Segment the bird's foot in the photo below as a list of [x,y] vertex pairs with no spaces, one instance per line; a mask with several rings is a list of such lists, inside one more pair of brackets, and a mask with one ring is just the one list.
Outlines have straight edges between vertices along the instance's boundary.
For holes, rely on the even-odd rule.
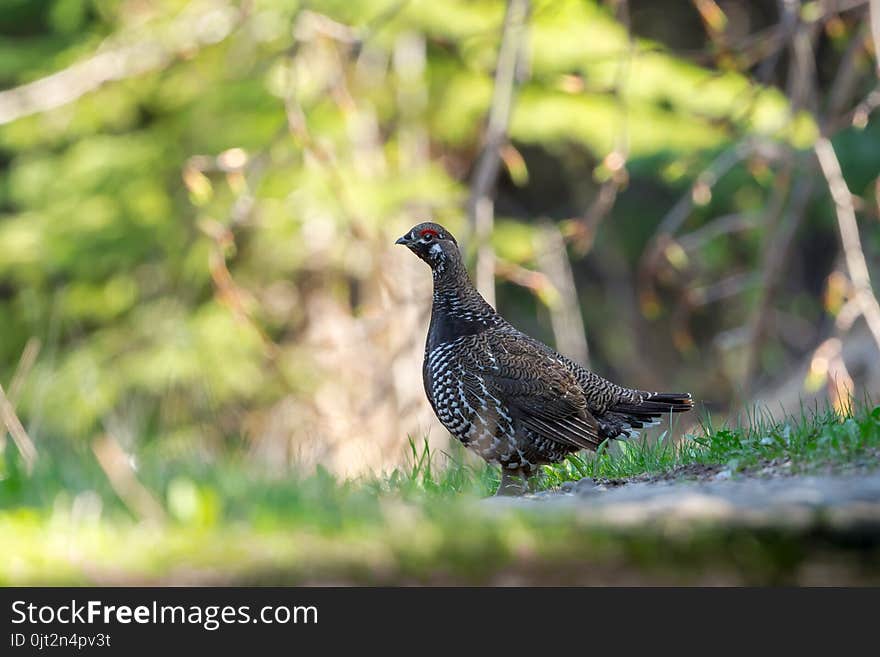
[[543,490],[544,484],[545,474],[541,468],[525,479],[526,482],[527,492],[531,493],[535,493]]
[[520,496],[528,492],[528,486],[526,480],[519,476],[511,474],[509,472],[502,470],[500,484],[494,496]]

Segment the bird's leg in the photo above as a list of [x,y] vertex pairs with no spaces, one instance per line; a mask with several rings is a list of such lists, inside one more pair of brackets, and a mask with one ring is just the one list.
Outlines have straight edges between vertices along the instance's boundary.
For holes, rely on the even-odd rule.
[[533,493],[539,490],[544,476],[544,470],[539,468],[540,469],[535,470],[524,476],[524,478],[528,492]]
[[512,473],[502,467],[501,476],[501,481],[495,496],[518,496],[526,493],[526,481],[521,475]]

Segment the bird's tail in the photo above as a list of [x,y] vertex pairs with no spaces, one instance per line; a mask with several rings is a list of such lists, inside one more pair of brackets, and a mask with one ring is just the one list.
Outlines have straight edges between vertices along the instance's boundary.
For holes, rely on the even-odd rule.
[[694,403],[690,393],[646,393],[641,402],[632,404],[620,404],[614,409],[639,415],[655,416],[669,413],[685,412],[693,409]]
[[636,430],[657,424],[663,416],[672,413],[686,412],[692,409],[694,405],[692,397],[689,393],[644,393],[641,401],[627,402],[621,402],[610,407],[606,415],[608,426],[604,437],[613,437],[624,434],[632,435]]

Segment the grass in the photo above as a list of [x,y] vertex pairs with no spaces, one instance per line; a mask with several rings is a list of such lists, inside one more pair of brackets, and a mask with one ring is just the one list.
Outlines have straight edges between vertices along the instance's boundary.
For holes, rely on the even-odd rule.
[[[716,527],[656,528],[632,533],[586,523],[571,515],[504,509],[478,502],[498,485],[498,471],[465,458],[460,450],[436,454],[413,440],[407,465],[388,473],[344,482],[321,470],[308,477],[270,477],[242,455],[211,463],[196,458],[169,460],[144,451],[136,475],[155,500],[164,518],[147,522],[120,500],[89,450],[60,445],[43,450],[36,471],[27,476],[9,442],[0,463],[0,528],[5,558],[0,561],[0,584],[165,583],[495,583],[499,582],[616,583],[635,577],[638,583],[716,582],[792,583],[814,554],[801,536],[770,532],[763,535]],[[612,479],[673,472],[689,464],[717,465],[743,475],[770,462],[787,462],[794,473],[876,463],[880,440],[880,408],[864,407],[842,417],[830,411],[808,413],[778,421],[754,415],[748,424],[714,427],[707,419],[700,434],[674,443],[664,437],[616,444],[548,468],[536,485],[551,488],[579,478]]]
[[623,479],[640,475],[669,473],[682,466],[697,464],[722,466],[733,474],[744,473],[769,463],[782,461],[790,463],[792,473],[807,472],[817,469],[836,469],[877,455],[871,451],[880,448],[880,407],[865,406],[843,415],[833,410],[803,410],[799,416],[787,416],[780,420],[773,419],[769,414],[754,410],[744,423],[714,427],[709,417],[704,421],[702,435],[688,435],[680,442],[669,441],[665,432],[653,440],[644,438],[634,441],[614,444],[615,449],[601,447],[597,454],[586,458],[581,455],[572,455],[563,463],[545,468],[544,487],[555,487],[566,481],[588,477],[596,479]]
[[[750,413],[746,421],[715,427],[709,417],[703,421],[701,435],[687,435],[680,441],[669,441],[667,431],[655,437],[648,435],[635,440],[605,442],[596,453],[571,454],[563,463],[544,467],[544,471],[532,481],[533,489],[542,490],[557,488],[566,482],[589,478],[600,480],[615,480],[648,475],[674,474],[678,468],[695,464],[720,466],[734,474],[744,474],[771,463],[786,462],[793,474],[821,470],[833,470],[875,459],[880,448],[880,407],[864,406],[843,415],[831,409],[808,411],[804,408],[799,416],[787,416],[779,420],[757,410]],[[486,495],[493,493],[500,481],[496,469],[490,467],[474,468],[463,465],[460,457],[445,455],[446,466],[438,469],[436,455],[431,454],[426,443],[420,448],[410,439],[410,462],[407,468],[395,471],[384,488],[381,481],[375,482],[379,489],[413,488],[437,494],[471,492]]]

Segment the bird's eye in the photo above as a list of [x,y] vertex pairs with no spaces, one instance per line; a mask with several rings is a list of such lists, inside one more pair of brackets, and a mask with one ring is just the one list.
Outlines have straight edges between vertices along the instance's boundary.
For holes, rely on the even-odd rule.
[[431,230],[425,230],[421,232],[421,236],[423,241],[428,242],[432,241],[434,238],[438,237],[438,232]]

